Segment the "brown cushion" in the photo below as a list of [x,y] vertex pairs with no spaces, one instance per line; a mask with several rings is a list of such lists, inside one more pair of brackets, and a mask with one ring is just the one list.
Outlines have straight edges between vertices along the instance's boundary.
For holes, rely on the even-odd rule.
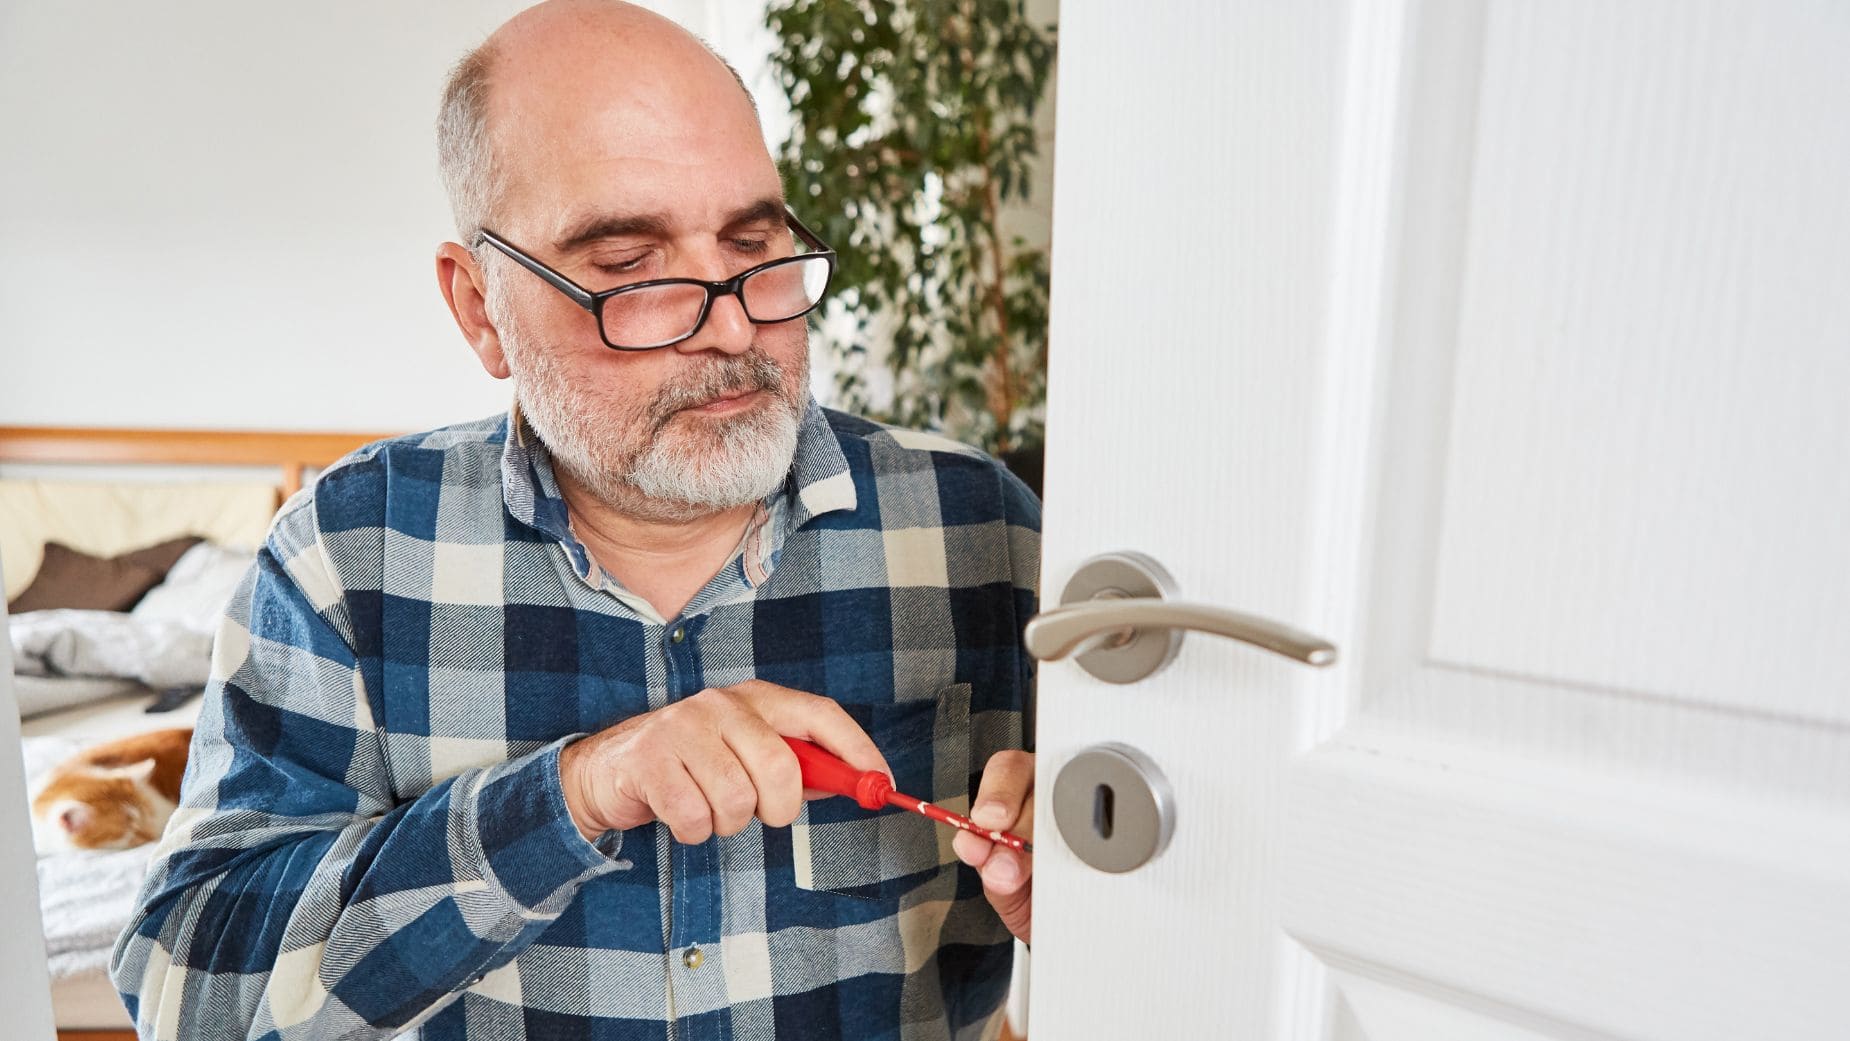
[[164,577],[187,551],[204,540],[198,536],[189,535],[174,538],[163,542],[126,553],[115,559],[125,559],[142,566],[152,568]]
[[185,551],[202,540],[195,536],[185,536],[111,558],[100,558],[52,541],[45,545],[42,563],[32,582],[8,606],[11,613],[60,608],[126,611],[160,580]]

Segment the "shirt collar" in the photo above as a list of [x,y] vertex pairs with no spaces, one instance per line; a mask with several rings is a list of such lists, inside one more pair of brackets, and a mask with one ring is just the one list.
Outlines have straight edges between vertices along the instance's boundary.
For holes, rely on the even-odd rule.
[[847,460],[822,407],[810,396],[800,426],[790,477],[785,484],[792,513],[790,524],[792,530],[819,516],[838,511],[854,511],[857,507],[857,494]]
[[[523,419],[517,403],[510,408],[506,421],[501,467],[502,489],[509,514],[516,520],[562,543],[580,577],[588,577],[591,563],[584,547],[571,532],[569,516],[546,446]],[[846,458],[821,406],[812,396],[807,399],[789,476],[774,497],[781,497],[791,531],[817,517],[837,511],[853,511],[859,501]]]

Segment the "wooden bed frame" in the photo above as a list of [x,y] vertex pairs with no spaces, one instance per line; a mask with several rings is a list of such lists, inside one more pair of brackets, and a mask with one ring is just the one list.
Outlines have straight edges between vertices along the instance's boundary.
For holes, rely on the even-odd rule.
[[[128,465],[185,465],[271,467],[277,469],[277,505],[303,487],[309,472],[320,470],[361,445],[393,434],[364,433],[82,428],[72,427],[0,427],[0,463]],[[88,1030],[61,1028],[57,1031],[60,1041],[137,1041],[133,1030]]]
[[393,434],[52,427],[0,427],[0,463],[207,465],[276,467],[279,471],[279,501],[303,487],[305,471],[322,469],[358,446]]

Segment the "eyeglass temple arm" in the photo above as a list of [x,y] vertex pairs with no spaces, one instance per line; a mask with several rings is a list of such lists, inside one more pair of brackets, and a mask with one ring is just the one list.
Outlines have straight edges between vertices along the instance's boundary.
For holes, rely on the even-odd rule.
[[794,212],[786,205],[785,210],[787,223],[811,249],[821,252],[835,252],[828,246],[798,218]]
[[534,274],[566,295],[582,308],[595,313],[593,294],[569,280],[485,229],[478,231],[478,241],[486,241]]

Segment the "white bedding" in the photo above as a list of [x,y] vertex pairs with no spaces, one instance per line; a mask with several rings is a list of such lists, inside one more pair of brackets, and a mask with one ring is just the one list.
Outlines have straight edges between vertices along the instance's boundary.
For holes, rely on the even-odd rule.
[[212,634],[178,622],[140,617],[117,611],[62,609],[25,612],[11,617],[9,628],[16,676],[114,678],[134,680],[156,691],[177,687],[202,687],[208,679]]
[[104,698],[21,720],[20,731],[23,737],[71,737],[89,743],[167,727],[192,727],[197,719],[202,703],[201,697],[193,696],[172,711],[150,714],[146,710],[153,696],[138,687],[128,693]]
[[[188,549],[159,584],[129,612],[54,610],[26,612],[9,619],[9,635],[17,682],[17,707],[22,720],[110,697],[134,693],[151,702],[154,692],[184,692],[201,690],[209,676],[211,644],[218,620],[252,560],[254,554],[205,542]],[[168,725],[158,715],[150,717],[142,730]]]
[[21,720],[127,694],[136,694],[151,698],[153,693],[134,680],[108,677],[46,677],[15,674],[15,698]]

